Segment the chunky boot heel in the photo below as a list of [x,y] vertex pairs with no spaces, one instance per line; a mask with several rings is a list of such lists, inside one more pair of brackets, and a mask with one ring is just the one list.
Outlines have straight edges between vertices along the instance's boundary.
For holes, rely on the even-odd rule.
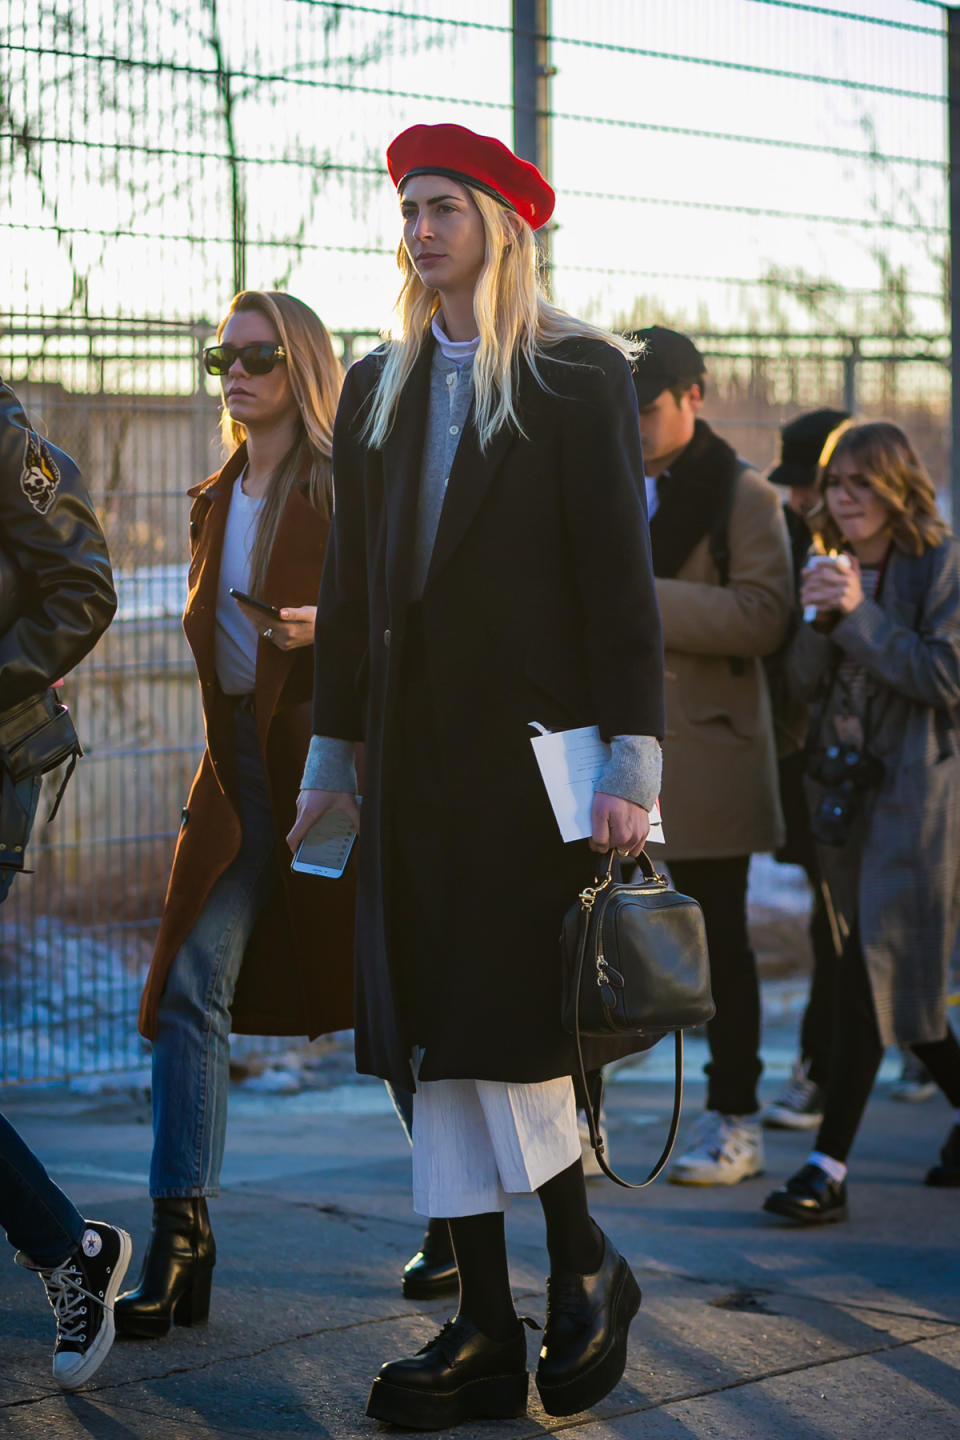
[[604,1236],[604,1258],[599,1270],[593,1275],[562,1274],[549,1277],[547,1318],[536,1382],[544,1409],[551,1415],[564,1416],[575,1414],[594,1406],[618,1384],[625,1370],[629,1326],[641,1303],[641,1290],[627,1263]]
[[375,1378],[366,1410],[366,1416],[391,1423],[402,1428],[432,1430],[447,1429],[470,1419],[514,1419],[526,1414],[529,1376],[525,1375],[496,1377],[468,1382],[451,1392],[412,1390]]
[[483,1334],[465,1315],[449,1323],[415,1356],[384,1365],[372,1385],[365,1414],[407,1429],[442,1430],[472,1419],[512,1419],[526,1413],[528,1385],[525,1334],[520,1322],[516,1334],[506,1341],[496,1341]]
[[432,1218],[428,1223],[421,1248],[404,1267],[401,1279],[403,1297],[409,1299],[430,1299],[449,1294],[457,1294],[459,1290],[459,1275],[447,1220]]
[[196,1269],[188,1287],[176,1302],[173,1309],[173,1323],[179,1326],[192,1326],[206,1323],[209,1316],[210,1297],[212,1285],[213,1264]]
[[114,1309],[117,1338],[125,1339],[157,1339],[167,1335],[172,1323],[187,1326],[205,1323],[208,1318],[212,1275],[217,1255],[205,1197],[176,1197],[155,1200],[153,1230],[137,1289],[118,1297]]

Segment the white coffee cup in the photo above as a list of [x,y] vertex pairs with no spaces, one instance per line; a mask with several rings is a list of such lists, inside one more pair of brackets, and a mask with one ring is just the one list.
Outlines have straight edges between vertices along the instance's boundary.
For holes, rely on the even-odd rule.
[[[814,553],[808,556],[804,568],[806,570],[818,568],[824,564],[831,564],[842,570],[848,570],[850,566],[849,556],[843,553],[835,555],[831,555]],[[818,609],[817,605],[806,605],[803,611],[803,619],[805,623],[812,623],[817,619]]]

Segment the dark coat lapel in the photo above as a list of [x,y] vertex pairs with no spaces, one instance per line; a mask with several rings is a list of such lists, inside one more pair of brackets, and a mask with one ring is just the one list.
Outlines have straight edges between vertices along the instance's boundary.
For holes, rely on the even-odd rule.
[[[313,589],[316,583],[316,556],[325,552],[330,524],[309,501],[302,490],[294,490],[290,495],[281,516],[271,552],[264,584],[264,596],[277,604],[298,606],[316,603]],[[297,650],[284,651],[263,637],[261,631],[256,664],[256,712],[262,745],[286,682],[300,654]]]
[[400,398],[394,423],[383,449],[384,502],[386,513],[386,579],[390,611],[393,616],[400,615],[409,598],[410,573],[429,396],[430,378],[434,342],[432,335],[427,338]]
[[191,517],[191,529],[195,528],[195,547],[190,566],[190,585],[183,626],[201,678],[215,674],[215,638],[216,602],[223,542],[233,485],[246,463],[246,446],[242,444],[216,476],[187,492],[195,501]]

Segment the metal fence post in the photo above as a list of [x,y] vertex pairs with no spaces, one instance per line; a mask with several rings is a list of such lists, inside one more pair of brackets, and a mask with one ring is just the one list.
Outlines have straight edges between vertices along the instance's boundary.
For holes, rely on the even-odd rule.
[[[548,59],[549,31],[549,0],[513,0],[513,113],[514,149],[520,157],[532,162],[549,178],[550,169],[550,125],[549,80],[555,72]],[[549,281],[550,253],[550,225],[537,232],[537,241],[545,277]]]
[[950,272],[951,392],[951,522],[955,527],[960,521],[960,366],[957,362],[957,350],[960,343],[960,11],[952,7],[947,7],[947,44],[949,155]]
[[856,414],[858,402],[858,365],[861,357],[859,337],[851,336],[848,340],[849,349],[843,358],[844,392],[844,409],[851,415]]

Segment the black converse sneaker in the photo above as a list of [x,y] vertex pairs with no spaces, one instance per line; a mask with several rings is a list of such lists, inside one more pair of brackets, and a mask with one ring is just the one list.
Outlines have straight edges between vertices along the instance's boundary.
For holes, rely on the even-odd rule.
[[103,1222],[87,1221],[79,1247],[60,1265],[50,1268],[36,1264],[21,1251],[15,1255],[16,1264],[39,1273],[57,1320],[57,1336],[52,1367],[54,1379],[65,1389],[75,1389],[93,1376],[108,1354],[114,1339],[114,1302],[132,1257],[132,1243],[126,1231]]

